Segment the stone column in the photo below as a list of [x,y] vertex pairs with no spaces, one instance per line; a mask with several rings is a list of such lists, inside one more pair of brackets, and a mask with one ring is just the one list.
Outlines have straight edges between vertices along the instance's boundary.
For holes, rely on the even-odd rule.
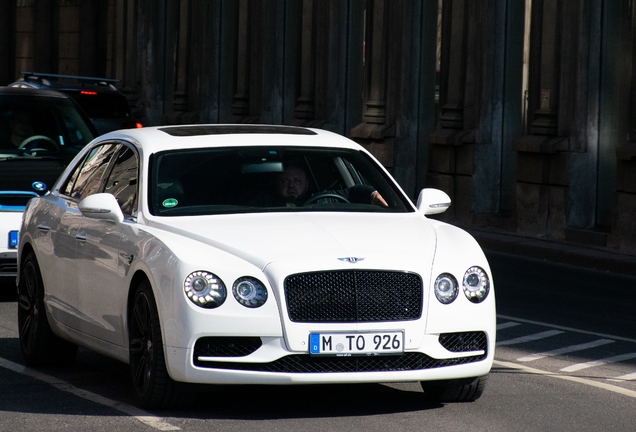
[[[400,6],[402,2],[390,2],[386,0],[369,0],[367,4],[365,17],[366,21],[364,44],[364,81],[365,85],[363,99],[362,123],[351,130],[351,137],[356,138],[374,140],[376,144],[370,143],[370,150],[382,159],[383,165],[388,166],[393,166],[393,143],[384,142],[383,146],[378,141],[395,136],[395,126],[394,119],[388,119],[387,112],[387,77],[389,65],[389,58],[388,47],[390,34],[388,13],[391,7],[396,8]],[[397,38],[401,35],[399,21],[397,26],[391,27],[396,29],[392,35]],[[396,74],[396,78],[400,75]]]
[[237,25],[235,29],[236,37],[236,51],[235,55],[236,61],[235,78],[235,91],[231,108],[232,115],[238,117],[245,117],[249,115],[250,99],[250,62],[251,48],[250,44],[249,19],[250,8],[248,0],[238,0]]
[[0,85],[6,85],[12,82],[16,78],[15,73],[16,41],[16,7],[15,2],[0,2]]
[[[315,114],[315,69],[316,65],[315,56],[316,33],[314,23],[314,0],[301,0],[300,29],[300,54],[299,58],[300,64],[299,89],[299,93],[294,111],[294,118],[306,120],[314,118]],[[321,59],[324,61],[328,59]]]
[[135,117],[148,125],[145,119],[146,115],[145,111],[140,105],[139,85],[140,81],[138,77],[141,59],[139,55],[140,49],[138,37],[140,33],[137,29],[137,0],[110,0],[108,4],[108,18],[106,70],[107,77],[120,80],[118,86],[120,90],[126,97]]
[[174,93],[172,105],[172,110],[179,113],[187,112],[189,107],[188,100],[188,74],[190,66],[189,45],[190,25],[191,21],[189,0],[179,0],[178,11],[178,28],[176,33],[175,60],[176,58],[175,71],[175,78]]

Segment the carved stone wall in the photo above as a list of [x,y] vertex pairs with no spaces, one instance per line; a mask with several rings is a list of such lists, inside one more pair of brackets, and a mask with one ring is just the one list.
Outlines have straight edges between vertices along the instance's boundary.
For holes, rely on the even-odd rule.
[[625,161],[617,163],[618,149],[624,138],[633,128],[633,101],[632,90],[634,78],[632,72],[633,50],[633,6],[626,2],[572,2],[565,0],[533,0],[531,19],[527,133],[513,141],[518,154],[517,173],[517,231],[522,234],[603,246],[620,247],[625,242],[616,238],[633,236],[623,209],[629,207],[629,188],[625,188],[630,169]]
[[514,197],[517,192],[514,187],[515,157],[509,141],[522,133],[521,97],[524,8],[522,3],[501,1],[479,2],[467,0],[447,0],[442,3],[441,28],[441,54],[438,128],[428,136],[429,157],[428,184],[446,191],[453,200],[453,206],[442,218],[466,225],[494,225],[500,228],[512,229],[516,221],[510,219],[515,207]]
[[[147,125],[187,123],[278,123],[328,129],[354,139],[372,152],[390,171],[413,199],[423,187],[439,187],[451,196],[454,205],[440,218],[463,225],[501,229],[524,235],[610,247],[636,254],[636,89],[636,4],[629,0],[534,0],[526,3],[514,0],[79,0],[11,0],[0,3],[0,84],[10,84],[23,70],[114,77],[136,114]],[[525,24],[529,22],[527,88],[523,88]]]

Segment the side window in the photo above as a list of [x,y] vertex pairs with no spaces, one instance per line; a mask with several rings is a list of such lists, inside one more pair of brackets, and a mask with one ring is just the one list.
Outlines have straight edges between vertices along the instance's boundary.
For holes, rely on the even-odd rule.
[[113,194],[117,200],[124,214],[130,216],[135,216],[137,211],[137,194],[138,172],[138,159],[136,153],[130,148],[126,146],[122,146],[115,158],[112,171],[106,181],[104,192]]
[[[61,191],[62,195],[71,196],[71,192],[83,165],[85,161],[81,161],[83,162],[77,164],[67,179],[64,185],[62,186]],[[86,157],[90,157],[90,153],[89,155]]]
[[73,198],[80,200],[90,195],[98,192],[102,183],[102,178],[108,167],[113,155],[119,146],[111,144],[106,144],[93,149],[84,160],[79,169],[72,173],[67,184],[63,187],[63,192]]

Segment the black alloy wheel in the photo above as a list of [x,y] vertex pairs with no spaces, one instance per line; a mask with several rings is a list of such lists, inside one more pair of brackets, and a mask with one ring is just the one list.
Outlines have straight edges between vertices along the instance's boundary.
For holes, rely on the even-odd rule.
[[77,346],[60,338],[53,333],[48,322],[44,305],[44,287],[40,270],[35,254],[31,251],[25,257],[20,268],[20,282],[18,288],[18,322],[20,346],[25,362],[30,366],[62,365],[72,362],[77,352]]
[[136,288],[129,311],[129,325],[130,333],[129,344],[131,377],[134,389],[138,402],[142,407],[152,409],[160,409],[171,408],[178,404],[180,397],[180,393],[175,382],[171,379],[167,371],[165,360],[160,326],[156,303],[149,283],[145,280]]

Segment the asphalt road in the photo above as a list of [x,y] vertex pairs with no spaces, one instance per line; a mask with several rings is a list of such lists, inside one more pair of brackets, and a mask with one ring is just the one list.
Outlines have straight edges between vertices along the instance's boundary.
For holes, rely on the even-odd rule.
[[165,412],[143,412],[133,407],[126,366],[87,350],[81,350],[72,368],[34,370],[23,366],[19,351],[15,318],[17,305],[12,297],[0,302],[0,431],[63,430],[128,431],[149,430],[234,431],[435,431],[587,431],[610,430],[619,432],[636,430],[636,326],[634,314],[636,279],[493,253],[488,253],[495,279],[498,310],[498,343],[495,362],[485,394],[476,403],[433,405],[424,403],[419,385],[412,383],[365,385],[283,386],[225,386],[200,394],[190,408]]
[[569,326],[602,333],[609,333],[629,338],[636,339],[636,277],[617,274],[534,259],[524,258],[496,252],[487,252],[496,288],[498,313],[565,326]]

